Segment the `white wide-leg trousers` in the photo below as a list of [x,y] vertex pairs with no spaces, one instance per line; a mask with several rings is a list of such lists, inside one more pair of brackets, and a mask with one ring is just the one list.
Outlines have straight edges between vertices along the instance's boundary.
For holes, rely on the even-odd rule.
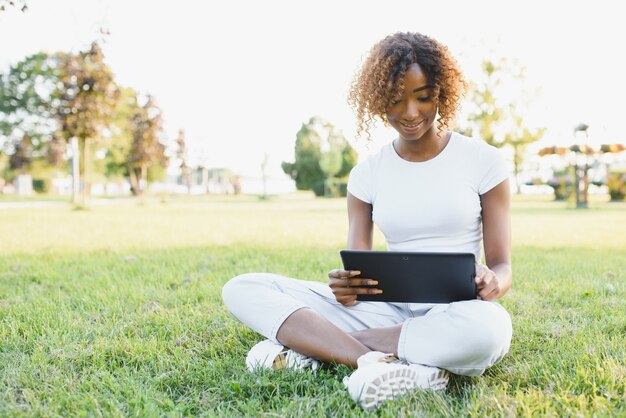
[[235,277],[224,285],[222,295],[226,307],[237,319],[265,337],[276,342],[276,335],[283,322],[298,309],[311,308],[346,332],[403,324],[398,346],[398,354],[401,359],[409,362],[442,368],[459,375],[480,376],[486,369],[502,359],[509,349],[512,335],[511,318],[499,303],[477,300],[466,301],[444,304],[359,302],[351,307],[345,307],[336,301],[330,288],[325,283],[300,280],[269,273],[250,273]]

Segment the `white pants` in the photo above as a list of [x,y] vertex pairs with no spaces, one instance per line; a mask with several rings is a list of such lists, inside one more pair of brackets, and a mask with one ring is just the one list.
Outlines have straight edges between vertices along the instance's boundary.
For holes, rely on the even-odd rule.
[[402,323],[397,353],[402,360],[445,369],[459,375],[478,376],[486,369],[502,359],[509,349],[512,335],[511,319],[505,309],[497,303],[478,300],[465,301],[446,304],[359,302],[351,307],[346,307],[336,301],[331,289],[325,283],[299,280],[268,273],[251,273],[237,276],[224,285],[222,295],[226,307],[240,321],[269,339],[278,342],[276,338],[279,328],[292,313],[303,308],[311,308],[346,332],[390,326]]

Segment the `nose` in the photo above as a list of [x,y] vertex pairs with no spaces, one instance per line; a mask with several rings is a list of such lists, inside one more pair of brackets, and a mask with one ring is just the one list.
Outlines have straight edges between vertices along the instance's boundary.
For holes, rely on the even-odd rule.
[[403,110],[402,117],[405,120],[411,122],[417,120],[419,115],[418,103],[416,101],[408,100],[406,105]]

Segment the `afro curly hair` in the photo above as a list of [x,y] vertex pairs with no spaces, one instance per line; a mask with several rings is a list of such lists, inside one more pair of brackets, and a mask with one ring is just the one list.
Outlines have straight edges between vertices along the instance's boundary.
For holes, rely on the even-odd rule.
[[407,70],[412,64],[418,64],[427,77],[429,84],[434,86],[433,97],[438,107],[438,130],[445,131],[456,116],[461,100],[467,88],[467,84],[457,63],[446,46],[423,34],[408,32],[404,33],[398,32],[383,39],[373,46],[359,71],[355,75],[348,96],[348,102],[356,112],[358,121],[357,137],[364,133],[370,141],[370,130],[376,117],[380,118],[387,127],[389,125],[386,115],[392,100],[402,94],[404,89],[403,80]]

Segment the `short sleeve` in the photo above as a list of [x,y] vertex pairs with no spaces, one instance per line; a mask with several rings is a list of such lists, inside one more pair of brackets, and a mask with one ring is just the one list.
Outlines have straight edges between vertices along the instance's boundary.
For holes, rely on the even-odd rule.
[[481,153],[481,162],[480,166],[481,172],[479,178],[478,191],[480,195],[484,194],[505,180],[509,177],[509,171],[504,157],[498,149],[490,145],[486,145],[485,149]]
[[353,196],[366,203],[372,203],[372,194],[371,190],[372,188],[371,173],[369,161],[364,161],[364,162],[357,164],[350,172],[347,189]]

